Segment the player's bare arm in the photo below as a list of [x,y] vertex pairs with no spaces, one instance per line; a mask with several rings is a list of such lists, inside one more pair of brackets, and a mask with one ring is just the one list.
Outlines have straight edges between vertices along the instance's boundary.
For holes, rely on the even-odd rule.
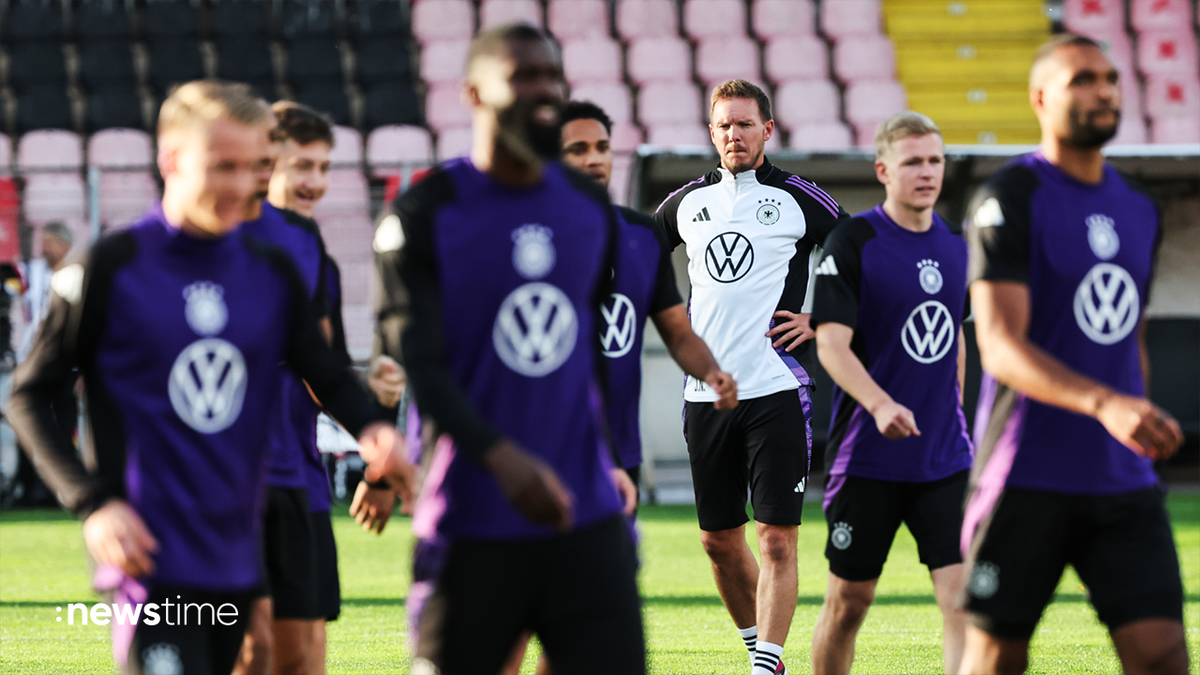
[[971,294],[982,367],[1000,382],[1021,392],[1035,400],[1096,418],[1119,441],[1134,452],[1157,460],[1172,457],[1183,443],[1181,427],[1169,414],[1144,398],[1122,394],[1072,370],[1029,341],[1028,332],[1030,313],[1029,287],[1025,284],[1002,281],[977,281],[972,284]]
[[98,564],[116,566],[132,578],[141,578],[155,572],[153,554],[158,551],[159,545],[139,515],[123,499],[111,499],[85,519],[82,529],[86,547]]
[[705,342],[693,331],[683,305],[677,305],[651,315],[652,320],[673,359],[688,375],[701,379],[715,391],[720,398],[714,405],[717,410],[727,410],[736,407],[738,403],[736,382],[730,374],[722,371]]
[[840,323],[828,322],[820,324],[816,332],[818,357],[822,365],[834,380],[872,415],[881,434],[893,441],[920,434],[912,412],[904,406],[894,401],[889,394],[877,384],[851,349],[853,329]]

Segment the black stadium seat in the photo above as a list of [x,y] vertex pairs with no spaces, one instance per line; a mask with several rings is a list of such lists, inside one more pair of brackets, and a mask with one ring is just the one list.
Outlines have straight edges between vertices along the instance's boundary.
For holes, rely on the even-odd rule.
[[420,106],[416,93],[410,85],[392,83],[379,85],[366,93],[364,106],[363,125],[368,131],[384,125],[419,125],[423,124]]
[[267,36],[267,22],[263,2],[256,0],[221,0],[214,4],[212,15],[212,30],[214,39],[219,40],[229,36]]
[[141,11],[142,31],[148,42],[157,42],[167,38],[186,37],[196,37],[198,33],[198,20],[196,8],[190,2],[175,0],[150,0]]
[[198,41],[193,37],[180,36],[176,38],[156,41],[148,44],[149,60],[149,85],[156,95],[161,96],[168,92],[172,86],[205,77],[203,60]]
[[47,2],[26,1],[22,2],[7,2],[2,31],[4,41],[10,44],[15,44],[38,41],[56,41],[62,38],[62,20],[58,4]]
[[393,0],[351,0],[347,5],[347,36],[351,41],[356,43],[364,39],[375,37],[407,38],[410,32],[408,18],[404,3]]
[[291,43],[287,58],[287,79],[293,86],[302,87],[319,82],[342,82],[342,62],[338,44],[331,38],[310,38]]
[[[217,77],[221,79],[250,83],[270,98],[274,99],[274,73],[269,45],[265,36],[251,37],[229,37],[217,42]],[[271,91],[264,92],[264,86]]]
[[12,47],[9,54],[10,58],[9,84],[18,94],[40,86],[52,85],[62,89],[66,83],[66,69],[63,51],[59,41],[19,44]]
[[97,91],[116,87],[131,88],[136,84],[133,56],[130,45],[125,42],[96,42],[80,44],[79,52],[80,65],[79,82],[86,91]]
[[140,129],[144,127],[143,112],[140,98],[135,89],[111,89],[90,94],[87,98],[87,108],[85,118],[85,130],[89,133],[103,129],[119,127]]
[[274,17],[275,34],[285,41],[291,42],[308,38],[322,37],[336,40],[337,22],[335,3],[322,0],[284,0],[274,6],[279,8]]
[[342,84],[333,82],[311,84],[297,91],[295,100],[319,111],[328,114],[335,124],[348,126],[352,124],[349,102]]
[[368,87],[384,83],[410,83],[412,78],[412,66],[407,41],[391,37],[376,37],[359,43],[356,62],[356,75],[358,82]]
[[32,89],[17,97],[16,132],[19,134],[38,129],[73,129],[74,125],[70,101],[64,89],[58,85],[43,85]]
[[131,36],[129,17],[126,12],[126,3],[122,0],[87,0],[75,6],[73,20],[74,32],[81,43],[100,41],[127,41]]

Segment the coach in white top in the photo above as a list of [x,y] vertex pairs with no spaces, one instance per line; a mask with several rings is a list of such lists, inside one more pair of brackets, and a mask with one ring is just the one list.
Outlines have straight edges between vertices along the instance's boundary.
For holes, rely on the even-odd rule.
[[[694,330],[709,345],[721,367],[739,382],[739,407],[719,412],[710,405],[718,396],[701,381],[688,377],[685,393],[685,426],[703,544],[712,562],[718,590],[750,652],[754,675],[786,673],[780,659],[794,610],[797,591],[796,541],[811,452],[810,378],[798,361],[813,333],[802,310],[808,285],[810,253],[846,214],[832,197],[810,182],[767,163],[763,147],[774,131],[769,100],[760,88],[742,79],[720,84],[712,93],[710,132],[721,159],[720,167],[671,194],[655,214],[666,230],[671,247],[686,244],[691,291],[690,314]],[[745,541],[747,484],[756,522],[762,570]]]

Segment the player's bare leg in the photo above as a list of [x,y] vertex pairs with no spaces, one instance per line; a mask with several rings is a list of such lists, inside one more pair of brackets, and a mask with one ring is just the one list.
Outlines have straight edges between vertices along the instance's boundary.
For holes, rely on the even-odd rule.
[[310,656],[309,675],[326,675],[327,637],[327,622],[324,618],[313,622],[313,635],[309,657]]
[[719,594],[736,626],[741,630],[756,625],[756,597],[759,586],[760,569],[746,540],[744,525],[733,529],[701,532],[701,543],[712,564],[712,570]]
[[963,579],[963,565],[959,563],[932,570],[931,574],[936,599],[943,618],[943,647],[945,672],[949,675],[958,672],[963,653],[967,615],[960,602]]
[[823,606],[814,629],[812,648],[813,674],[818,675],[844,675],[850,672],[854,655],[856,636],[864,621],[875,594],[877,580],[859,581],[848,581],[830,573],[828,585]]
[[241,650],[231,675],[267,675],[272,672],[273,637],[272,632],[272,601],[268,595],[255,600],[252,605],[247,629]]
[[1021,675],[1028,666],[1029,639],[1007,639],[994,637],[974,625],[968,625],[965,636],[963,656],[959,668],[959,672],[971,675]]
[[274,675],[306,675],[313,634],[312,620],[276,619],[273,623],[274,647]]
[[1184,675],[1189,672],[1189,660],[1183,623],[1169,619],[1143,619],[1122,626],[1111,632],[1111,636],[1126,675]]
[[794,614],[798,590],[797,525],[775,525],[756,523],[760,556],[761,570],[758,577],[757,594],[758,641],[784,645]]

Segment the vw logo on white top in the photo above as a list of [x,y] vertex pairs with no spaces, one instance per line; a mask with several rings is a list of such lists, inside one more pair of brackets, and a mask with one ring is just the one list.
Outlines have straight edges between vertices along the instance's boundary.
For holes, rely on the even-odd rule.
[[931,300],[922,303],[911,313],[901,330],[901,342],[906,352],[916,361],[923,364],[929,364],[937,362],[947,354],[955,340],[954,321],[948,309],[939,301]]
[[707,246],[705,257],[707,270],[713,279],[722,283],[731,283],[744,278],[752,267],[754,260],[754,251],[748,238],[737,232],[725,232],[714,237]]
[[1138,322],[1140,307],[1140,297],[1136,284],[1128,272],[1121,267],[1110,263],[1098,263],[1086,274],[1076,292],[1074,302],[1074,314],[1081,331],[1094,342],[1103,345],[1111,345],[1120,341],[1130,334]]
[[528,377],[543,377],[557,370],[571,355],[577,339],[578,323],[575,311],[569,298],[558,288],[548,283],[532,282],[516,288],[502,302],[493,328],[493,343],[499,357],[511,370]]
[[627,354],[635,342],[637,323],[636,310],[631,300],[625,295],[618,293],[614,293],[608,302],[601,305],[601,313],[605,323],[604,331],[600,336],[604,356],[611,358],[619,358]]
[[212,434],[225,430],[236,421],[241,411],[247,384],[247,373],[244,358],[235,345],[219,338],[202,338],[185,347],[175,361],[169,374],[168,387],[169,398],[176,413],[188,426],[201,433]]

